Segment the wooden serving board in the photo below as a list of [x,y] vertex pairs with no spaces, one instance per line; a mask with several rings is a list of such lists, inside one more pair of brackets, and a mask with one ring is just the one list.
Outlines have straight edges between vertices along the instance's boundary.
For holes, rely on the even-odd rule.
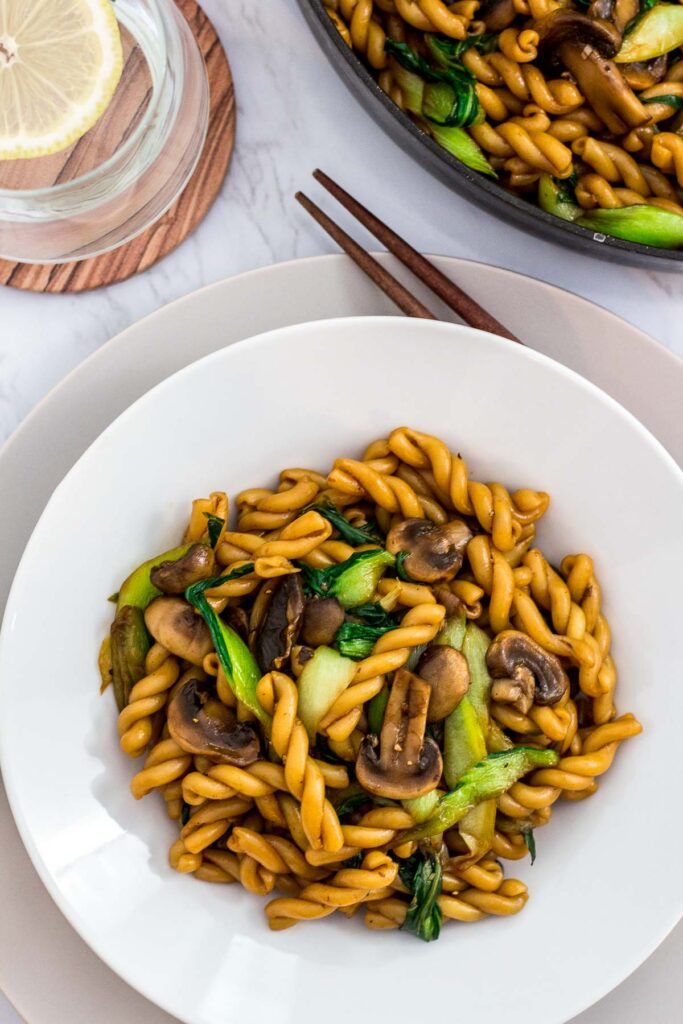
[[[197,168],[181,196],[160,220],[128,243],[113,251],[91,259],[60,264],[29,264],[0,260],[0,284],[31,291],[50,293],[74,293],[117,283],[145,270],[177,248],[194,230],[206,215],[218,195],[227,172],[235,141],[236,115],[233,84],[228,59],[212,23],[195,0],[175,0],[190,25],[206,62],[210,93],[210,112],[207,138]],[[76,158],[87,165],[87,154],[82,148],[87,142],[87,135],[66,155],[69,162]],[[141,69],[127,66],[124,73],[131,76],[131,93],[135,92],[133,78]]]

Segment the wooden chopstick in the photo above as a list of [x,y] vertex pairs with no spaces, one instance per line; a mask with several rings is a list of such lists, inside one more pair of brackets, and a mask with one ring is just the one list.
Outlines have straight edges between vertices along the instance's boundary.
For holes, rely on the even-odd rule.
[[433,265],[426,258],[321,170],[316,168],[312,176],[392,253],[469,325],[523,344],[519,339],[477,302]]
[[412,317],[437,320],[436,316],[414,296],[335,222],[329,217],[307,196],[300,191],[295,194],[295,198],[351,258],[385,293],[403,312]]

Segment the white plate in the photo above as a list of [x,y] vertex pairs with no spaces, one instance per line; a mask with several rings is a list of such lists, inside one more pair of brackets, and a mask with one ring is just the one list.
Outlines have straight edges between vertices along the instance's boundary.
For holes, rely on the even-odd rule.
[[[0,493],[14,495],[11,504],[3,503],[3,544],[0,548],[0,609],[24,545],[52,489],[98,432],[147,388],[190,361],[255,331],[323,316],[390,312],[390,304],[343,256],[329,256],[280,264],[224,281],[173,303],[125,331],[84,362],[30,415],[0,454]],[[483,301],[536,349],[548,352],[600,384],[637,414],[683,464],[683,431],[678,406],[683,387],[683,363],[632,325],[568,292],[504,270],[446,257],[435,257],[437,265]],[[106,1007],[107,1024],[170,1024],[171,1018],[135,993],[103,964],[68,925],[44,890],[23,849],[0,787],[0,904],[3,908],[3,926],[0,930],[0,985],[30,1024],[92,1024]],[[683,953],[683,926],[622,986],[580,1018],[581,1024],[641,1024],[646,1013],[653,1024],[668,1024],[677,1016],[680,993],[675,966]],[[383,254],[379,258],[396,271],[395,261]]]
[[[642,861],[638,837],[657,835],[662,849],[678,849],[683,841],[681,816],[663,813],[678,800],[678,722],[683,711],[683,691],[668,684],[676,673],[677,581],[683,571],[683,475],[659,444],[622,408],[581,378],[543,356],[473,330],[434,322],[388,318],[335,321],[283,329],[213,354],[170,378],[126,411],[88,450],[54,493],[27,547],[10,594],[0,646],[0,729],[5,784],[26,847],[52,896],[93,949],[133,986],[190,1024],[222,1024],[226,1017],[259,1021],[281,1012],[302,1023],[347,1021],[349,1004],[329,994],[349,992],[367,1016],[411,1020],[423,1014],[427,972],[431,1004],[442,1014],[453,1007],[455,978],[459,1013],[492,1022],[504,1007],[509,1024],[561,1024],[614,986],[655,948],[683,913],[683,890],[674,858],[659,861],[657,893],[634,883]],[[643,717],[645,735],[622,754],[593,801],[565,808],[543,839],[543,857],[532,872],[534,897],[520,917],[447,930],[438,946],[422,947],[401,934],[370,934],[342,917],[276,935],[268,931],[258,902],[249,894],[199,885],[167,867],[166,848],[173,832],[159,800],[135,803],[127,793],[131,767],[119,753],[111,701],[98,698],[94,668],[99,641],[111,616],[103,597],[139,561],[174,542],[186,518],[189,498],[220,485],[232,493],[294,463],[322,467],[337,453],[351,453],[406,418],[466,453],[475,477],[550,489],[555,503],[538,539],[553,560],[572,550],[595,552],[621,669],[620,704]],[[655,499],[656,529],[644,530]],[[529,865],[515,865],[515,872],[529,879]]]

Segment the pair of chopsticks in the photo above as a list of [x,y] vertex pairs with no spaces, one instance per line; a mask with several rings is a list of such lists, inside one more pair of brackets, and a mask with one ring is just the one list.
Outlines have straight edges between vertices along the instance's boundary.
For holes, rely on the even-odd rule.
[[[450,308],[471,326],[523,344],[519,339],[468,294],[446,276],[408,243],[320,169],[313,171],[313,177],[418,278]],[[305,194],[299,191],[294,197],[351,258],[407,316],[429,319],[439,319],[429,309]]]

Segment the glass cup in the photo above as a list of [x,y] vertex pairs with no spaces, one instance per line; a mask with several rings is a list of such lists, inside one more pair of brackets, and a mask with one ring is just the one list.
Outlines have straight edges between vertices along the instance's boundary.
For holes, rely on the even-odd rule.
[[0,161],[0,257],[20,262],[49,263],[86,259],[123,245],[159,219],[179,196],[194,171],[205,141],[209,112],[209,91],[204,60],[189,26],[173,0],[117,0],[113,5],[121,33],[125,67],[114,97],[101,118],[86,135],[61,153],[26,160]]

